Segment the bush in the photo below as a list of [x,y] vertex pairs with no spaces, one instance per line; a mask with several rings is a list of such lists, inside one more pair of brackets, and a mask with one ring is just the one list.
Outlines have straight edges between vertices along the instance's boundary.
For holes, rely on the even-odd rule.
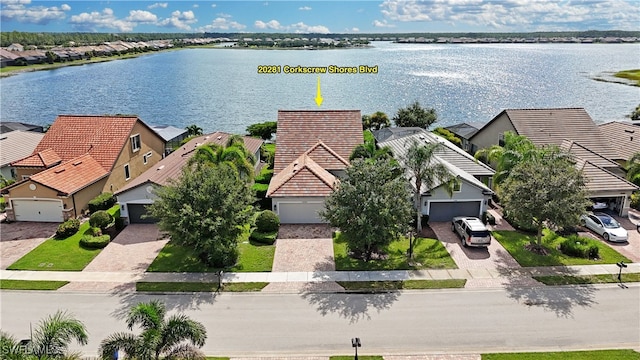
[[98,227],[89,227],[84,233],[84,235],[96,236],[100,236],[103,235],[102,232],[102,230]]
[[109,235],[94,236],[85,234],[82,237],[80,241],[80,246],[90,249],[99,249],[103,248],[107,246],[111,239]]
[[110,208],[116,204],[116,198],[112,193],[106,192],[108,193],[103,193],[99,195],[93,199],[88,203],[89,211],[92,214],[97,211],[102,210],[106,210]]
[[486,220],[488,224],[496,226],[496,221],[494,216],[491,213],[487,212],[486,213]]
[[561,252],[569,256],[576,257],[591,259],[596,259],[599,255],[599,249],[595,241],[591,239],[583,237],[574,236],[570,236],[560,244],[559,248]]
[[93,227],[97,227],[101,229],[105,229],[107,226],[113,222],[113,218],[107,211],[103,210],[99,210],[92,214],[89,220],[90,225]]
[[633,209],[640,210],[640,192],[633,192],[631,196],[631,201],[630,205]]
[[265,233],[255,230],[251,233],[250,238],[250,240],[260,243],[264,244],[271,245],[276,241],[277,236],[277,232],[273,232]]
[[116,217],[115,220],[115,225],[116,231],[120,231],[124,229],[125,225],[125,218],[121,217]]
[[77,219],[69,219],[63,223],[58,226],[56,233],[56,237],[62,239],[66,238],[73,235],[79,231],[80,225],[80,221]]
[[256,231],[260,232],[265,233],[277,232],[279,228],[280,222],[278,217],[273,211],[269,210],[265,210],[260,213],[256,219]]

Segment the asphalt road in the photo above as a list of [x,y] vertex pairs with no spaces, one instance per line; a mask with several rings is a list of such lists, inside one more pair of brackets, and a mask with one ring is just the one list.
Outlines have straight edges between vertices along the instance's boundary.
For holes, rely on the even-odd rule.
[[203,350],[209,355],[243,356],[352,354],[350,338],[360,336],[362,344],[359,354],[382,354],[457,353],[503,351],[555,350],[601,348],[640,348],[640,284],[634,284],[625,290],[614,285],[567,287],[527,288],[509,287],[505,290],[452,290],[412,291],[370,295],[358,294],[224,294],[216,296],[209,294],[160,295],[156,296],[129,294],[93,294],[7,291],[0,292],[1,310],[1,329],[19,338],[28,338],[30,321],[35,325],[40,319],[60,309],[68,309],[88,326],[91,343],[79,349],[91,357],[95,354],[100,341],[112,332],[126,331],[123,316],[131,305],[154,298],[162,299],[171,311],[181,311],[203,323],[208,330],[208,340]]

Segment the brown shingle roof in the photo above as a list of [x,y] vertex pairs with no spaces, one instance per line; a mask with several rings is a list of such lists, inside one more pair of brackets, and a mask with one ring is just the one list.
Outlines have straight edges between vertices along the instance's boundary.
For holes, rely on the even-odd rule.
[[[354,148],[359,144],[363,143],[363,139],[361,114],[359,110],[279,110],[276,137],[276,149],[274,169],[276,174],[282,170],[302,154],[320,141],[326,145],[344,159],[348,159]],[[344,169],[343,165],[335,170]]]
[[320,140],[316,144],[306,151],[305,153],[315,161],[320,166],[325,169],[343,169],[349,166],[349,161],[344,158],[338,154],[330,148]]
[[554,144],[559,146],[565,138],[579,143],[590,150],[606,158],[612,159],[616,154],[601,133],[598,127],[586,111],[582,108],[552,108],[548,109],[506,109],[495,118],[505,113],[518,133],[527,137],[537,146]]
[[[213,143],[223,145],[226,143],[231,134],[220,132],[204,135],[194,138],[161,160],[153,167],[141,174],[115,193],[117,195],[136,187],[146,183],[151,183],[162,186],[167,185],[170,179],[176,179],[180,176],[183,167],[193,155],[196,148],[201,145]],[[263,142],[261,139],[251,137],[243,136],[245,146],[249,152],[253,153],[257,152]]]
[[588,192],[595,194],[602,191],[607,192],[613,192],[617,191],[624,192],[629,192],[637,190],[637,186],[618,176],[588,161],[579,159],[576,164],[577,169],[582,170],[584,176],[587,181],[586,186]]
[[613,160],[618,160],[627,161],[636,153],[640,152],[640,126],[629,123],[615,121],[602,124],[599,125],[600,130],[604,137],[608,140],[610,145],[616,153],[614,158],[610,158]]
[[64,163],[31,176],[30,180],[56,190],[64,194],[72,194],[108,175],[109,172],[102,167],[90,154],[85,154]]
[[613,161],[603,157],[587,148],[576,142],[565,139],[560,146],[560,148],[570,153],[576,158],[587,161],[599,167],[606,168],[619,168],[619,164]]
[[61,157],[52,149],[46,149],[41,151],[22,159],[11,163],[12,166],[21,167],[40,167],[47,168],[52,166],[62,161]]
[[336,177],[323,168],[311,158],[307,154],[303,154],[272,178],[266,196],[273,197],[308,196],[311,197],[324,197],[330,195],[333,191],[337,180]]
[[[88,153],[105,169],[110,171],[129,137],[133,128],[137,121],[142,121],[136,116],[109,116],[59,115],[49,129],[33,153],[42,152],[48,149],[54,150],[63,161],[67,161],[82,155]],[[18,161],[17,165],[24,166]]]

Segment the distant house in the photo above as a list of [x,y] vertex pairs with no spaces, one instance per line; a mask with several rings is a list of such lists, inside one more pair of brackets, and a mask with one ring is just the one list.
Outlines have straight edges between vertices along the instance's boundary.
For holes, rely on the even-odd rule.
[[473,152],[483,148],[487,148],[495,144],[502,145],[504,140],[504,133],[508,131],[528,137],[536,146],[557,145],[573,155],[578,168],[582,170],[587,180],[587,189],[591,199],[610,204],[610,208],[615,211],[621,216],[626,216],[629,210],[630,194],[639,188],[624,179],[624,171],[615,160],[620,156],[612,146],[610,141],[583,108],[553,108],[549,109],[510,109],[504,110],[484,126],[469,139]]
[[25,131],[43,133],[44,131],[43,126],[37,125],[18,122],[6,122],[2,121],[0,124],[0,133],[7,133],[13,131]]
[[465,123],[461,123],[450,126],[444,128],[449,130],[456,136],[461,139],[461,145],[462,149],[468,152],[471,152],[471,146],[469,140],[479,129],[481,127],[480,125]]
[[267,194],[272,200],[272,210],[278,214],[282,224],[303,223],[323,223],[318,213],[324,206],[325,197],[334,191],[337,180],[344,175],[349,163],[348,158],[355,147],[364,142],[360,110],[280,110],[278,114],[277,141],[274,168],[274,175],[270,182]]
[[[218,132],[194,138],[171,153],[152,167],[130,182],[115,193],[121,208],[121,217],[125,218],[127,223],[148,223],[155,222],[154,218],[145,217],[147,205],[152,204],[156,198],[154,188],[167,185],[171,179],[178,179],[184,166],[195,153],[196,148],[205,144],[212,144],[225,145],[231,134]],[[264,141],[251,137],[243,137],[245,146],[256,158],[256,168],[260,162],[260,147]]]
[[0,174],[6,179],[16,179],[16,173],[15,168],[11,166],[11,163],[30,155],[44,136],[45,133],[28,131],[21,131],[17,130],[0,134],[0,149],[3,149],[0,153]]
[[160,136],[165,140],[165,154],[169,154],[173,148],[177,147],[182,141],[188,137],[188,130],[179,128],[173,126],[165,125],[152,125],[151,128]]
[[602,135],[608,140],[610,145],[615,152],[614,156],[610,159],[625,167],[627,161],[635,154],[640,152],[640,124],[635,124],[628,122],[612,121],[614,122],[603,123],[598,126]]
[[160,160],[164,151],[164,140],[136,116],[107,116],[59,115],[30,156],[10,163],[16,170],[16,175],[20,181],[2,190],[7,206],[7,219],[14,221],[60,222],[67,219],[80,216],[86,208],[89,201],[102,192],[113,192],[123,187]]
[[15,51],[20,52],[24,51],[24,46],[18,43],[14,43],[10,45],[6,48],[9,51]]
[[[397,136],[389,136],[377,144],[381,147],[388,146],[399,163],[404,166],[404,158],[409,147],[415,142],[419,144],[440,143],[444,144],[442,150],[436,156],[434,160],[444,165],[457,178],[458,184],[451,197],[446,191],[445,184],[441,183],[434,184],[433,188],[428,188],[425,183],[420,190],[421,200],[421,214],[429,216],[429,221],[449,221],[456,216],[468,216],[479,217],[488,209],[488,202],[493,194],[491,187],[491,178],[495,172],[490,167],[477,161],[470,155],[451,142],[423,129],[415,128],[389,128]],[[415,181],[407,169],[407,176],[410,180],[411,186],[415,187]],[[376,135],[382,139],[380,132]]]

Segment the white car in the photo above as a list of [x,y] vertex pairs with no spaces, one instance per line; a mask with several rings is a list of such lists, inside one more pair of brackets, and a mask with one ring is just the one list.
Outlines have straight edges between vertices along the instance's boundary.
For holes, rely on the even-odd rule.
[[484,247],[489,246],[491,239],[491,233],[485,226],[480,219],[473,217],[454,217],[451,226],[452,231],[458,234],[464,247],[471,246]]
[[607,241],[618,242],[624,242],[628,241],[628,235],[627,230],[622,227],[614,218],[604,213],[597,212],[591,214],[581,215],[581,224],[601,236]]

